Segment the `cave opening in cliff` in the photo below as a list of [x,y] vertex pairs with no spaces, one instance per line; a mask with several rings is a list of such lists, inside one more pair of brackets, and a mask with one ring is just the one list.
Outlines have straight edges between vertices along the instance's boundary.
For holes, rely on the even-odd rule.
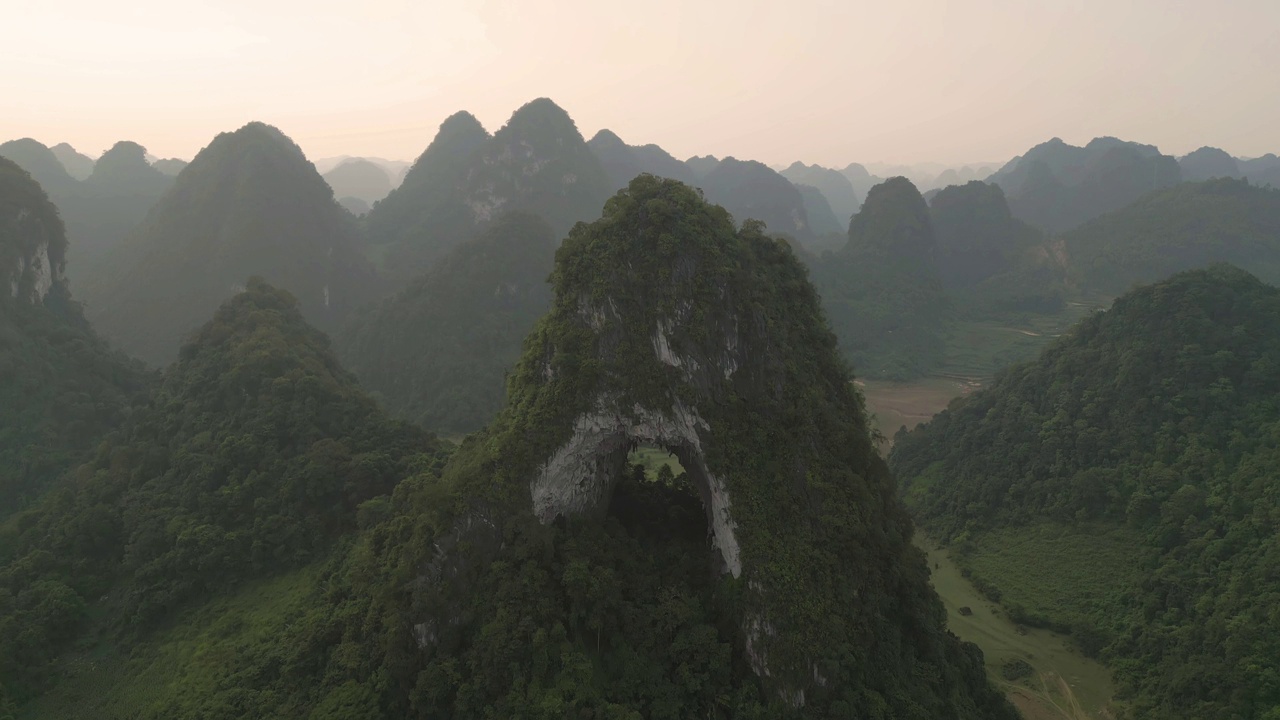
[[619,478],[614,482],[607,513],[618,520],[638,541],[699,575],[706,575],[707,558],[712,558],[714,570],[723,571],[723,563],[712,545],[707,500],[708,488],[698,469],[700,464],[687,447],[631,444],[625,462],[619,464]]

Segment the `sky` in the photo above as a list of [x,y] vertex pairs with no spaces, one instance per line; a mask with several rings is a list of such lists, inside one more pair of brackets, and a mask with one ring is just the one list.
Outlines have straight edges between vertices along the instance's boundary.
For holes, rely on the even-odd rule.
[[0,49],[0,140],[31,136],[50,146],[65,141],[94,157],[122,138],[140,142],[156,156],[190,158],[218,134],[257,119],[280,127],[314,159],[346,154],[412,160],[428,145],[443,118],[465,108],[496,131],[516,108],[535,97],[549,97],[569,112],[586,138],[607,127],[632,144],[657,143],[679,158],[714,153],[784,165],[796,160],[839,167],[855,162],[958,164],[1003,161],[1054,135],[1076,145],[1103,134],[1149,143],[1177,156],[1208,144],[1248,158],[1280,149],[1280,0],[955,0],[655,0],[623,2],[604,0],[101,0],[5,1],[3,12],[8,31]]

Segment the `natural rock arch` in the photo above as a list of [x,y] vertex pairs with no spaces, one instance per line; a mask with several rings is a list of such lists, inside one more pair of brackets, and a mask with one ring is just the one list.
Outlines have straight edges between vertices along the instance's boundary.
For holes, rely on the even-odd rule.
[[557,253],[553,307],[525,343],[523,357],[509,378],[507,406],[489,429],[465,441],[443,476],[452,492],[452,532],[434,536],[414,586],[431,612],[413,628],[418,644],[427,652],[468,623],[466,588],[493,582],[493,573],[511,572],[511,559],[494,563],[516,541],[560,519],[606,514],[630,447],[649,443],[676,452],[702,498],[712,542],[707,554],[717,561],[737,636],[732,646],[772,699],[857,716],[890,710],[899,717],[1013,717],[984,679],[981,663],[945,632],[945,611],[929,587],[923,555],[910,544],[911,527],[869,433],[864,406],[837,351],[806,273],[785,242],[767,236],[758,222],[737,229],[728,214],[680,183],[641,175],[607,204],[601,221],[575,227]]

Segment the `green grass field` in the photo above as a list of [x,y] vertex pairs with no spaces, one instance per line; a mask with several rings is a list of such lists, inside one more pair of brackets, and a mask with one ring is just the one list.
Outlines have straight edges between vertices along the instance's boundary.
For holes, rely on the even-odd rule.
[[640,446],[628,456],[628,465],[640,464],[645,467],[647,478],[656,481],[659,468],[666,464],[671,470],[674,477],[685,471],[675,456],[665,449],[651,446]]
[[944,364],[934,375],[983,382],[989,380],[998,371],[1012,364],[1035,358],[1045,347],[1084,317],[1105,305],[1095,302],[1069,304],[1059,313],[1052,315],[1029,315],[1016,322],[966,321],[958,323],[947,337]]
[[1007,528],[980,534],[967,544],[968,551],[956,558],[958,563],[969,570],[980,585],[990,585],[1000,590],[1000,602],[1016,617],[1024,615],[1037,624],[1084,628],[1097,627],[1103,619],[1120,617],[1122,610],[1118,605],[1119,589],[1131,583],[1138,574],[1142,543],[1140,538],[1125,528],[1092,525],[1068,526],[1047,523],[1028,527]]
[[[1110,673],[1103,665],[1086,657],[1076,650],[1069,638],[1046,630],[1022,627],[1010,620],[1003,608],[987,599],[967,580],[945,551],[934,546],[924,537],[917,535],[916,542],[927,554],[933,582],[947,609],[949,628],[962,639],[976,643],[983,651],[991,679],[1005,689],[1010,698],[1028,720],[1108,720],[1113,717],[1113,686]],[[1031,675],[1015,682],[1006,681],[1000,673],[1006,662],[1020,658],[1034,669]],[[971,615],[960,614],[961,607],[970,608]]]

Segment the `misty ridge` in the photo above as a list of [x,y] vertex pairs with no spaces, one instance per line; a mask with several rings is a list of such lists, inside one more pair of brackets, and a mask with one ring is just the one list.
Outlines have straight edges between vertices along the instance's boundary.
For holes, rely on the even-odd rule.
[[[1239,157],[1210,145],[1176,156],[1138,138],[1096,137],[1078,146],[1052,136],[1006,161],[899,163],[741,157],[673,152],[621,128],[585,135],[568,108],[542,96],[515,108],[501,125],[459,109],[416,142],[416,158],[304,153],[312,138],[260,120],[224,127],[191,157],[157,157],[135,136],[94,153],[53,130],[0,142],[0,720],[95,719],[668,718],[987,720],[1280,719],[1280,156]],[[758,126],[747,117],[725,137],[743,138]]]

